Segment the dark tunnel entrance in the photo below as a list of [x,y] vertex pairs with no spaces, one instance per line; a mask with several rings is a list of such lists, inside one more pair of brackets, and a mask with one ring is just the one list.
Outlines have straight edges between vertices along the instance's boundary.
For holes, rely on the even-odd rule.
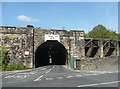
[[57,41],[49,40],[45,42],[40,45],[35,52],[35,66],[36,68],[41,66],[52,65],[65,65],[66,63],[67,55],[67,51],[63,45],[59,42]]

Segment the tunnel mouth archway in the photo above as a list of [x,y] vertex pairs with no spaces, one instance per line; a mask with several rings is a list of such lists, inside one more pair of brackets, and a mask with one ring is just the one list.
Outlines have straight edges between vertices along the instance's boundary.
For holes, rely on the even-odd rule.
[[35,68],[43,66],[52,65],[65,65],[66,63],[67,55],[67,51],[65,47],[59,42],[56,40],[52,41],[54,40],[47,40],[47,41],[43,43],[39,46],[38,47],[35,52]]

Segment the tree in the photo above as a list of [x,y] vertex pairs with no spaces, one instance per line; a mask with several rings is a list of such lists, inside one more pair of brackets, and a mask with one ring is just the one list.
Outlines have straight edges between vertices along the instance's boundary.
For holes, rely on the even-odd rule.
[[109,39],[117,39],[118,38],[118,34],[114,31],[110,31],[109,34]]
[[119,41],[120,39],[120,33],[117,34]]
[[93,38],[94,38],[107,39],[105,38],[109,39],[117,39],[118,34],[114,31],[109,31],[111,30],[105,29],[107,28],[102,25],[97,25],[99,26],[94,27],[88,34],[87,36]]
[[99,25],[95,27],[88,33],[88,37],[95,38],[108,38],[109,36],[109,32],[103,25]]

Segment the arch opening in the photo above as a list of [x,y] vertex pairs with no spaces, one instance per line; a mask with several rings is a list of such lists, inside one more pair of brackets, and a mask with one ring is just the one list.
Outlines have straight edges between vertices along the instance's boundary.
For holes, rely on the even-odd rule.
[[51,65],[65,65],[66,63],[67,55],[67,51],[63,45],[59,42],[57,41],[49,40],[43,43],[36,49],[35,54],[35,68],[42,66]]

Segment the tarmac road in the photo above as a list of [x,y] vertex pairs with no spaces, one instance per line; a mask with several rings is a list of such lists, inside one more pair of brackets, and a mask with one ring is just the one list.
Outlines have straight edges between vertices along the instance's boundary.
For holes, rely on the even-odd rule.
[[118,72],[108,72],[110,73],[104,72],[78,72],[72,71],[62,65],[52,65],[48,66],[41,67],[34,69],[25,71],[13,72],[3,72],[2,79],[2,86],[5,87],[118,87],[118,83],[120,82],[118,79]]

